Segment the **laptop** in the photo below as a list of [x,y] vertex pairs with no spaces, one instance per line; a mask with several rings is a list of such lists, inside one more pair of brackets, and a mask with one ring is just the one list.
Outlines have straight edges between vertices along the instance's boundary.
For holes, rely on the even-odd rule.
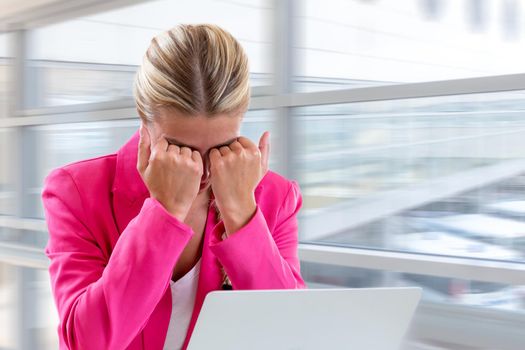
[[394,288],[352,288],[318,289],[246,290],[227,290],[213,291],[207,294],[188,345],[188,350],[212,349],[217,350],[282,350],[346,349],[357,350],[397,350],[400,346],[421,297],[421,287],[396,287]]

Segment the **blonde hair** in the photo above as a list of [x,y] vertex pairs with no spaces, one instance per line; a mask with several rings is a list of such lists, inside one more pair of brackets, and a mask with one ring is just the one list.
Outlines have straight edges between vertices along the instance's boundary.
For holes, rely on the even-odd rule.
[[158,108],[167,108],[189,115],[203,114],[212,115],[225,113],[232,114],[244,113],[248,108],[250,99],[249,68],[247,55],[238,41],[229,33],[216,25],[208,24],[180,24],[152,38],[150,45],[143,57],[141,65],[136,73],[133,85],[133,93],[138,113],[142,120],[149,125],[153,121]]

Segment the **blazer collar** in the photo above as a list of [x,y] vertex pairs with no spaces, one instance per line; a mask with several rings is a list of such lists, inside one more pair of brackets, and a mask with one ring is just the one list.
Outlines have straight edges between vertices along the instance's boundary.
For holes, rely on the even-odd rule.
[[137,129],[134,134],[129,139],[117,152],[115,177],[112,190],[114,194],[127,201],[130,205],[138,199],[141,198],[145,199],[149,196],[149,192],[141,176],[136,167],[137,163],[139,135],[139,131]]

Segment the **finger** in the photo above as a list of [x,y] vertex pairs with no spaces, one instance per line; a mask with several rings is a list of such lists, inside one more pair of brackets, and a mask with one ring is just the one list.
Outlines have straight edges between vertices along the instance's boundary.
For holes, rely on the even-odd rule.
[[237,153],[241,152],[243,149],[243,147],[240,142],[236,141],[235,141],[229,145],[229,148],[233,151]]
[[137,161],[138,159],[137,167],[139,172],[143,172],[147,167],[149,158],[151,153],[150,146],[151,143],[149,133],[146,127],[141,123],[139,130],[139,134],[140,138],[139,139],[138,150]]
[[257,148],[253,142],[249,139],[243,136],[239,136],[237,140],[243,147],[243,148],[250,149],[255,149]]
[[259,141],[259,149],[261,152],[261,161],[262,167],[265,172],[269,167],[270,142],[269,141],[270,133],[266,130],[261,137]]
[[210,169],[211,171],[212,166],[218,162],[220,160],[221,156],[221,155],[218,149],[214,148],[212,149],[211,149],[209,153]]
[[190,148],[186,147],[181,147],[180,150],[180,154],[186,157],[191,158],[192,156],[192,150]]
[[199,165],[200,173],[203,174],[204,172],[204,166],[202,160],[202,158],[199,152],[195,150],[191,151],[191,158]]
[[[162,136],[160,136],[157,140],[157,141],[154,147],[154,152],[159,152],[159,153],[171,151],[171,150],[168,149],[171,148],[170,145],[166,139]],[[178,150],[176,149],[172,150],[175,151],[178,153]],[[172,145],[176,147],[178,146]]]
[[181,153],[181,148],[178,146],[173,144],[169,144],[169,142],[166,151],[167,152],[172,153],[178,155]]
[[223,157],[224,156],[228,155],[231,151],[231,149],[227,146],[223,146],[219,148],[220,153]]
[[194,161],[201,162],[202,164],[202,158],[199,152],[195,150],[194,149],[191,153],[191,156]]

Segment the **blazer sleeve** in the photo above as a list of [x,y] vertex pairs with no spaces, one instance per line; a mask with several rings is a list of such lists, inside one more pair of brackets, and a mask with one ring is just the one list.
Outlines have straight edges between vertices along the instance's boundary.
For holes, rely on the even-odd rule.
[[[45,178],[42,197],[49,234],[49,239],[44,251],[50,260],[49,271],[53,295],[58,311],[60,323],[58,329],[60,348],[75,349],[124,349],[141,331],[168,287],[173,268],[181,253],[193,234],[192,228],[174,217],[156,200],[150,197],[145,200],[139,213],[122,232],[109,258],[105,256],[87,220],[90,214],[84,211],[77,186],[67,169],[57,168]],[[99,236],[105,233],[97,232]]]
[[209,246],[221,263],[231,282],[234,289],[292,289],[307,288],[300,274],[300,262],[298,256],[298,225],[297,214],[302,205],[302,197],[298,184],[295,180],[291,180],[286,196],[278,211],[276,225],[271,233],[264,216],[258,204],[254,214],[247,224],[223,240],[220,238],[224,230],[224,224],[217,225],[212,235],[212,241]]

